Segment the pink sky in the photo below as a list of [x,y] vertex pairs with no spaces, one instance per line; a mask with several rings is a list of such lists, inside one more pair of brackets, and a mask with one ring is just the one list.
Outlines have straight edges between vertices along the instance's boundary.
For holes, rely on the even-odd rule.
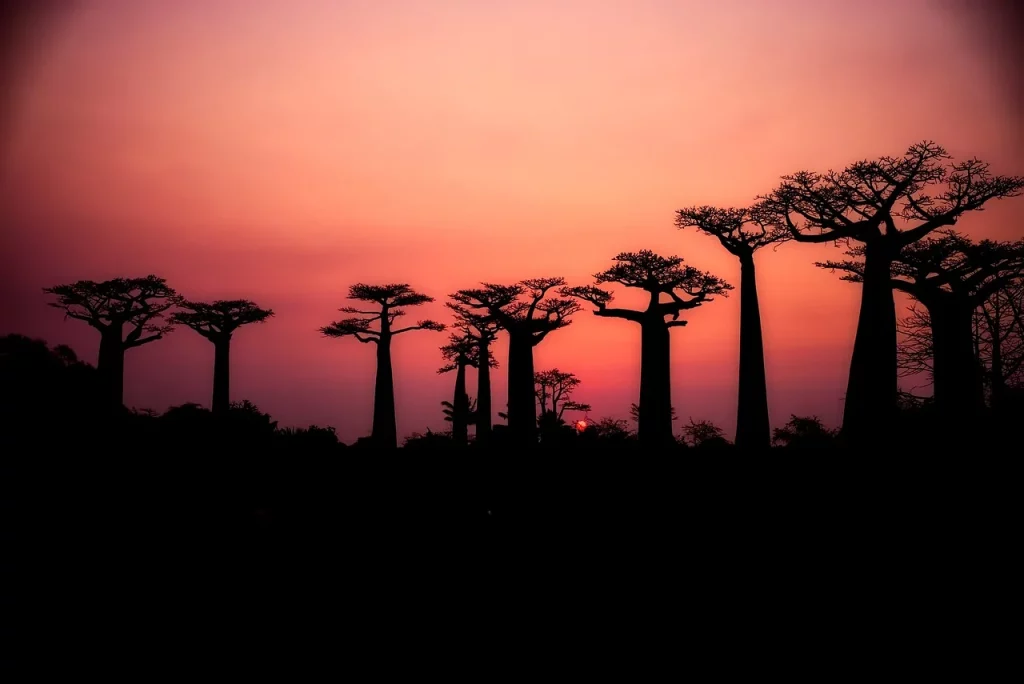
[[[406,282],[440,300],[413,313],[448,320],[442,304],[446,293],[478,283],[557,275],[583,285],[619,251],[649,248],[712,271],[739,286],[739,265],[714,239],[673,229],[674,210],[692,204],[743,204],[797,169],[826,170],[862,158],[901,153],[911,142],[933,138],[958,156],[982,156],[1000,173],[1020,173],[1020,124],[987,58],[956,17],[932,2],[589,1],[237,0],[101,0],[83,4],[54,31],[23,82],[0,178],[0,218],[5,226],[0,333],[18,332],[70,345],[94,362],[99,339],[90,328],[46,307],[40,288],[61,282],[156,273],[191,299],[248,297],[278,313],[269,323],[237,332],[232,367],[232,398],[252,400],[284,425],[333,424],[346,442],[369,432],[373,386],[373,349],[354,340],[325,340],[316,329],[336,318],[351,283]],[[838,421],[855,326],[859,290],[811,263],[841,253],[833,248],[792,245],[757,255],[772,422],[781,425],[790,413],[817,414],[830,425]],[[584,381],[575,397],[594,405],[590,417],[625,417],[638,392],[639,332],[636,326],[583,313],[536,348],[536,367],[573,371]],[[738,295],[693,311],[688,328],[673,331],[673,400],[680,417],[711,418],[732,434],[737,377]],[[160,342],[128,352],[125,403],[160,410],[189,400],[209,405],[213,346],[184,328]],[[436,375],[445,334],[422,332],[400,337],[394,347],[399,435],[444,427],[439,402],[450,398],[453,377]],[[1019,237],[1024,231],[1024,200],[1007,200],[957,225],[977,237]],[[506,403],[503,368],[493,383],[495,411]]]

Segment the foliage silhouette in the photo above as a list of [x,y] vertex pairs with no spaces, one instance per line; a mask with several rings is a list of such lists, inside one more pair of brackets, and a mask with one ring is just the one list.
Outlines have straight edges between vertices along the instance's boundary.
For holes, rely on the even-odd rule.
[[785,426],[774,430],[772,440],[774,445],[786,448],[832,448],[836,446],[838,431],[825,427],[817,416],[804,417],[792,416]]
[[580,411],[587,412],[591,410],[591,405],[574,401],[570,398],[582,381],[575,374],[554,369],[536,372],[534,376],[535,392],[542,416],[550,411],[559,421],[563,419],[565,411]]
[[[669,331],[673,327],[686,325],[687,321],[678,319],[682,311],[692,309],[714,300],[714,295],[727,296],[732,286],[719,278],[690,266],[684,266],[682,258],[676,256],[662,257],[648,250],[637,252],[621,253],[614,258],[615,266],[594,275],[596,285],[562,288],[562,295],[587,301],[595,306],[594,314],[601,317],[618,318],[638,323],[641,327],[641,379],[640,386],[638,436],[641,441],[652,446],[673,444]],[[650,295],[647,309],[639,310],[607,307],[613,298],[612,293],[597,286],[607,283],[615,283],[626,287],[642,289]],[[662,295],[668,296],[671,301],[663,302]],[[664,320],[671,315],[672,321]]]
[[[353,307],[341,307],[339,312],[359,315],[337,321],[321,328],[320,332],[325,336],[335,338],[350,336],[363,343],[372,343],[376,345],[377,359],[372,432],[371,437],[378,447],[386,449],[397,449],[397,432],[393,376],[391,357],[391,344],[396,335],[416,330],[445,331],[446,325],[430,320],[420,320],[414,325],[395,329],[394,325],[397,319],[405,315],[404,307],[417,306],[434,301],[432,297],[416,292],[407,284],[368,285],[360,283],[349,287],[349,299],[377,304],[380,308],[372,311],[366,311]],[[376,321],[377,329],[371,327]]]
[[1024,187],[1024,177],[992,175],[987,164],[975,158],[955,163],[945,149],[928,140],[911,146],[902,156],[854,162],[841,171],[818,172],[802,171],[783,177],[781,185],[763,197],[753,211],[759,222],[787,229],[789,239],[800,242],[862,244],[864,263],[862,298],[844,408],[843,435],[852,446],[876,443],[888,433],[897,412],[897,319],[890,279],[891,266],[903,249],[939,229],[953,226],[963,214],[981,209],[989,200],[1017,196]]
[[485,283],[480,288],[460,290],[450,296],[456,304],[468,310],[485,314],[507,332],[509,337],[508,388],[508,426],[511,437],[518,444],[529,445],[537,442],[537,415],[534,385],[533,349],[549,334],[570,325],[569,317],[580,309],[579,304],[568,297],[548,297],[549,291],[566,285],[563,278],[526,279],[514,285],[500,285]]
[[688,446],[705,449],[719,449],[731,445],[724,437],[724,431],[710,420],[694,421],[691,417],[688,424],[683,426],[682,430],[685,442]]
[[215,349],[213,395],[211,405],[213,413],[218,415],[226,414],[230,406],[230,346],[233,334],[241,326],[256,323],[262,323],[274,315],[273,310],[260,308],[251,300],[217,300],[210,303],[190,301],[182,301],[179,306],[184,310],[174,312],[170,318],[171,323],[187,326],[213,343]]
[[455,326],[460,329],[463,335],[475,340],[478,348],[476,355],[478,359],[483,358],[490,359],[486,364],[477,364],[477,406],[475,414],[475,441],[479,444],[486,444],[490,437],[493,417],[491,396],[490,369],[498,365],[490,350],[490,345],[496,338],[501,328],[493,317],[485,313],[478,312],[454,302],[447,302],[446,306],[455,315]]
[[724,248],[739,259],[741,266],[740,297],[740,346],[736,444],[743,448],[766,449],[770,447],[770,430],[761,320],[755,274],[754,253],[760,248],[783,241],[789,233],[781,228],[767,226],[746,208],[722,208],[707,206],[695,206],[677,211],[676,226],[681,229],[695,227],[702,232],[715,237]]
[[[108,411],[117,412],[123,410],[124,355],[126,351],[161,339],[173,329],[173,325],[164,321],[164,314],[181,300],[176,292],[166,284],[164,279],[150,275],[142,278],[120,278],[99,282],[85,280],[44,288],[43,292],[57,297],[49,305],[64,311],[65,317],[83,321],[99,331],[101,337],[97,369],[105,390],[103,400]],[[125,334],[125,326],[130,329]]]
[[[932,331],[934,394],[937,408],[949,418],[976,419],[984,405],[981,375],[974,344],[974,316],[977,309],[993,295],[1024,275],[1024,240],[1015,243],[984,241],[976,244],[954,230],[944,230],[905,247],[891,264],[890,283],[892,288],[908,293],[927,308]],[[862,284],[865,272],[863,247],[854,247],[846,252],[855,259],[818,263],[819,267],[842,271],[844,280]]]

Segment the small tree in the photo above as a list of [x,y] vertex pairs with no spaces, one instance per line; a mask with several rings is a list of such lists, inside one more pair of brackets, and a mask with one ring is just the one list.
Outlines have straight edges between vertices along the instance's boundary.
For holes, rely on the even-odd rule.
[[[471,335],[465,328],[459,333],[451,335],[449,343],[441,347],[442,356],[448,363],[439,369],[438,373],[456,372],[454,395],[451,402],[441,402],[447,408],[445,412],[452,425],[452,440],[458,444],[466,444],[468,440],[468,426],[475,421],[475,407],[466,390],[466,367],[480,368],[480,347],[478,339]],[[489,365],[495,365],[492,358]]]
[[459,305],[473,311],[482,312],[495,321],[509,336],[508,397],[509,430],[513,438],[521,444],[531,445],[537,442],[537,417],[534,384],[533,348],[549,334],[570,324],[569,317],[580,309],[579,304],[572,299],[547,297],[551,290],[565,285],[564,278],[541,278],[524,280],[514,285],[499,285],[484,283],[481,288],[461,290],[449,296]]
[[582,381],[575,374],[554,369],[538,372],[534,374],[535,392],[540,408],[541,416],[551,412],[560,422],[566,411],[591,411],[591,405],[574,401],[570,398]]
[[213,343],[215,352],[212,409],[214,414],[225,415],[230,408],[230,345],[234,332],[241,326],[256,323],[262,323],[274,315],[272,310],[259,308],[254,302],[247,300],[218,300],[211,303],[185,301],[180,304],[184,310],[173,313],[170,320],[174,323],[187,326]]
[[724,431],[710,420],[694,421],[691,417],[688,424],[684,426],[682,430],[685,440],[689,446],[709,448],[714,447],[726,446],[730,443],[724,438]]
[[97,369],[104,391],[105,403],[108,409],[118,411],[123,408],[124,355],[126,351],[161,339],[173,329],[173,324],[164,321],[164,314],[181,300],[175,291],[163,279],[150,275],[142,278],[120,278],[99,282],[84,280],[43,289],[57,299],[48,305],[64,311],[65,317],[83,321],[99,331],[101,337]]
[[376,345],[377,357],[372,434],[371,438],[377,447],[392,449],[397,448],[397,431],[391,351],[392,340],[397,335],[416,330],[445,331],[446,325],[430,320],[420,320],[414,325],[395,329],[394,325],[397,319],[405,315],[404,307],[418,306],[435,300],[431,297],[417,292],[405,284],[369,285],[360,283],[349,287],[349,298],[378,305],[380,309],[368,311],[352,307],[343,307],[338,311],[358,315],[334,322],[320,329],[323,335],[334,338],[351,336],[363,343],[372,343]]
[[677,212],[676,224],[678,228],[695,227],[702,232],[715,237],[726,250],[738,258],[741,264],[740,303],[740,326],[739,379],[736,444],[743,448],[766,449],[770,447],[770,429],[762,332],[753,255],[758,249],[788,238],[788,232],[779,228],[769,228],[746,208],[722,208],[703,206],[684,209]]
[[[686,320],[678,320],[682,311],[692,309],[714,300],[715,295],[725,296],[733,287],[715,276],[683,264],[683,259],[677,256],[663,257],[648,250],[635,253],[621,253],[614,258],[615,266],[595,275],[596,285],[562,289],[562,294],[587,301],[595,306],[594,314],[601,317],[618,318],[638,323],[641,327],[641,374],[639,408],[638,438],[649,445],[664,446],[675,444],[672,433],[669,329],[673,327],[686,325]],[[649,304],[644,310],[638,310],[607,307],[613,298],[612,293],[597,286],[606,282],[646,291],[649,295]],[[661,301],[666,295],[670,301]]]
[[802,171],[783,177],[780,187],[762,198],[757,210],[761,221],[787,229],[792,240],[813,243],[858,243],[863,246],[864,269],[860,312],[850,369],[842,431],[850,444],[861,445],[886,439],[897,412],[897,320],[890,276],[891,265],[905,248],[938,229],[953,226],[964,213],[979,210],[991,200],[1019,195],[1024,185],[1024,177],[992,175],[987,164],[975,158],[955,163],[945,149],[928,140],[911,146],[902,157],[884,157],[856,162],[839,171],[820,173]]

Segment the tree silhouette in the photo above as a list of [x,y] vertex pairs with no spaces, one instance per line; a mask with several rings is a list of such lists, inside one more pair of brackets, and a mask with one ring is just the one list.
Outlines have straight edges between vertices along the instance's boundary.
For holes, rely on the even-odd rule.
[[570,324],[569,317],[581,308],[576,301],[563,297],[552,298],[547,296],[552,289],[566,285],[564,278],[542,278],[524,280],[514,285],[499,285],[483,283],[481,288],[461,290],[449,296],[458,304],[471,310],[483,311],[509,334],[508,397],[508,420],[510,437],[521,444],[534,444],[537,440],[537,417],[534,385],[533,348],[549,334]]
[[[975,352],[974,311],[994,294],[1024,275],[1024,241],[1014,243],[985,241],[975,243],[955,231],[945,230],[905,247],[891,264],[890,287],[908,293],[927,308],[932,331],[934,395],[937,408],[949,417],[963,418],[977,415],[984,405],[980,369]],[[818,263],[819,267],[842,271],[847,282],[863,283],[865,278],[864,246],[857,246],[846,252],[856,259]]]
[[768,449],[771,445],[771,432],[769,418],[762,332],[755,273],[754,252],[763,247],[784,240],[789,232],[779,228],[770,228],[758,222],[748,209],[702,206],[683,209],[677,212],[676,224],[679,229],[693,227],[716,238],[726,250],[738,258],[741,264],[739,370],[736,445],[742,448]]
[[[646,291],[650,297],[647,309],[639,310],[607,307],[613,297],[611,293],[596,286],[563,288],[562,294],[588,301],[596,307],[594,314],[598,316],[623,319],[641,324],[641,381],[639,405],[638,438],[646,444],[658,446],[673,444],[669,331],[673,327],[686,325],[686,320],[678,320],[681,312],[711,302],[715,295],[726,296],[732,286],[712,275],[683,264],[683,259],[676,256],[662,257],[648,250],[635,253],[622,253],[614,257],[615,266],[593,276],[597,284],[613,283]],[[661,301],[663,294],[671,299],[667,302]],[[672,321],[665,321],[666,316],[672,316]]]
[[150,275],[142,278],[118,278],[101,282],[84,280],[42,289],[45,293],[53,295],[58,299],[48,305],[63,310],[66,317],[83,321],[99,331],[101,337],[97,369],[104,391],[104,404],[109,410],[118,411],[123,408],[124,355],[127,350],[159,340],[173,329],[173,324],[164,321],[164,313],[181,300],[176,292],[166,284],[164,279]]
[[562,420],[565,411],[591,411],[591,405],[574,401],[570,398],[582,381],[571,372],[563,372],[555,368],[550,370],[536,372],[534,376],[536,398],[539,403],[541,416],[547,413],[553,414],[558,420]]
[[478,348],[477,358],[488,358],[489,363],[477,365],[477,407],[475,413],[475,438],[478,445],[486,444],[490,437],[493,419],[491,398],[490,369],[498,365],[490,350],[490,345],[496,338],[501,327],[492,316],[472,310],[455,302],[447,302],[445,306],[455,313],[456,323],[465,336],[474,338]]
[[[417,306],[434,301],[432,297],[416,292],[407,284],[370,285],[361,283],[350,286],[348,299],[377,304],[381,308],[368,312],[354,307],[343,307],[338,310],[343,313],[358,314],[358,316],[342,319],[320,329],[323,335],[334,338],[351,336],[363,343],[375,343],[377,355],[373,418],[371,438],[376,447],[392,449],[397,448],[397,432],[391,350],[392,340],[396,335],[415,330],[445,331],[446,325],[430,320],[419,320],[415,325],[395,329],[394,325],[397,319],[405,315],[404,307]],[[377,330],[371,327],[376,322]]]
[[975,158],[955,163],[945,149],[928,140],[911,146],[902,157],[889,157],[855,162],[839,172],[818,173],[802,171],[784,177],[779,187],[761,200],[756,210],[760,220],[785,228],[797,242],[863,244],[865,262],[860,310],[846,396],[842,433],[851,444],[862,444],[881,439],[892,425],[897,409],[897,343],[895,302],[890,284],[890,266],[904,248],[938,229],[954,225],[964,213],[981,209],[990,200],[1019,195],[1024,185],[1024,178],[992,175],[987,164]]
[[[462,328],[459,334],[451,334],[449,343],[441,347],[442,356],[448,363],[439,369],[438,373],[456,372],[455,388],[452,402],[442,402],[447,408],[446,412],[452,423],[452,439],[457,444],[466,444],[468,440],[468,426],[475,422],[474,407],[466,390],[466,368],[471,367],[479,369],[480,351],[479,341],[467,328]],[[492,358],[489,365],[495,365]]]
[[986,369],[986,381],[990,394],[991,407],[1001,409],[1005,406],[1009,388],[1024,388],[1024,281],[1016,281],[993,293],[975,312],[976,330],[976,353]]
[[241,326],[256,323],[262,323],[274,315],[272,310],[259,308],[254,302],[247,300],[218,300],[208,303],[204,302],[184,301],[179,304],[183,311],[175,311],[170,318],[171,322],[189,327],[213,343],[215,353],[212,410],[215,415],[225,415],[230,407],[229,389],[230,379],[230,345],[233,334]]

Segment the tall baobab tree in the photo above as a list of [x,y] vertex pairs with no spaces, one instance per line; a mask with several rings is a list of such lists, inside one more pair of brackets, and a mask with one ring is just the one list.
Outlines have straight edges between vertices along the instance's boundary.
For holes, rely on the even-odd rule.
[[[456,378],[453,399],[449,406],[451,414],[453,442],[465,445],[468,441],[468,427],[475,420],[473,407],[466,389],[466,367],[480,368],[480,348],[479,341],[466,327],[451,335],[449,343],[441,347],[442,356],[448,363],[439,369],[438,373],[456,372]],[[495,365],[495,361],[491,357],[489,366]]]
[[533,348],[549,334],[570,324],[569,317],[580,309],[579,304],[571,298],[547,296],[551,290],[565,285],[565,278],[540,278],[524,280],[514,285],[500,285],[484,283],[481,288],[461,290],[449,296],[458,304],[467,309],[485,313],[496,321],[509,335],[508,390],[508,418],[510,434],[521,444],[535,444],[537,437],[537,417],[534,381]]
[[[664,257],[647,250],[633,253],[621,253],[614,258],[615,266],[594,275],[596,285],[562,289],[562,294],[587,301],[595,306],[594,314],[601,317],[618,318],[641,324],[641,373],[638,422],[638,439],[653,446],[673,445],[669,332],[671,328],[686,325],[687,321],[678,319],[682,311],[695,308],[713,300],[715,295],[726,296],[733,287],[716,276],[683,264],[683,259],[677,256]],[[612,293],[597,286],[610,283],[643,290],[649,294],[649,305],[643,310],[607,307],[613,298]]]
[[171,322],[189,327],[214,344],[214,374],[212,408],[213,414],[222,415],[227,413],[230,407],[230,346],[234,332],[241,326],[256,323],[262,323],[274,315],[273,310],[260,308],[251,300],[218,300],[211,302],[182,301],[180,305],[182,309],[171,314]]
[[539,403],[541,416],[549,413],[561,421],[565,411],[591,411],[590,405],[572,400],[572,396],[576,389],[582,382],[575,374],[554,369],[537,372],[534,377],[536,398]]
[[430,320],[419,320],[415,325],[398,328],[394,328],[396,320],[406,314],[404,307],[417,306],[434,301],[432,297],[416,292],[407,284],[370,285],[359,283],[349,287],[349,299],[375,304],[380,308],[369,311],[350,306],[339,308],[340,312],[358,315],[334,322],[320,329],[323,335],[334,338],[350,336],[363,343],[376,344],[376,373],[374,397],[373,423],[371,439],[377,447],[392,449],[397,448],[397,432],[391,350],[392,340],[397,335],[416,330],[445,331],[446,325]]
[[492,426],[492,412],[490,370],[498,365],[490,350],[490,345],[496,338],[501,328],[495,319],[486,313],[477,312],[454,302],[447,302],[446,306],[455,314],[456,324],[466,336],[471,337],[477,345],[477,359],[488,359],[488,363],[477,365],[477,404],[475,416],[475,438],[477,444],[483,445],[489,440]]
[[738,258],[741,264],[739,370],[736,445],[742,448],[768,449],[771,445],[771,431],[769,417],[762,331],[755,274],[754,254],[758,249],[783,240],[789,233],[779,228],[771,228],[760,222],[745,208],[724,208],[701,206],[682,209],[677,212],[676,224],[679,229],[694,227],[704,233],[715,237],[726,250]]
[[[984,241],[977,244],[955,231],[945,230],[905,247],[890,265],[890,286],[911,295],[927,309],[932,335],[934,395],[937,407],[950,417],[964,417],[976,414],[983,406],[982,380],[975,352],[974,317],[976,310],[995,293],[1024,276],[1024,240],[1016,243]],[[847,282],[864,283],[866,269],[863,245],[846,251],[852,260],[817,263],[819,267],[842,271]]]
[[757,210],[763,219],[786,229],[795,242],[860,244],[863,248],[864,270],[860,310],[847,390],[842,431],[849,444],[860,445],[885,438],[897,410],[897,321],[889,268],[903,249],[938,229],[953,226],[964,213],[978,210],[991,200],[1019,195],[1024,185],[1024,177],[992,175],[988,164],[976,159],[953,163],[947,151],[930,140],[913,145],[901,156],[854,162],[843,170],[824,173],[802,171],[784,177],[779,187],[760,200]]
[[123,408],[124,355],[126,351],[161,339],[173,329],[173,324],[164,320],[164,314],[181,300],[175,290],[167,285],[164,279],[151,275],[141,278],[120,278],[99,282],[84,280],[43,289],[57,299],[48,305],[64,311],[66,317],[86,322],[101,333],[97,369],[104,391],[104,400],[109,410],[117,411]]

